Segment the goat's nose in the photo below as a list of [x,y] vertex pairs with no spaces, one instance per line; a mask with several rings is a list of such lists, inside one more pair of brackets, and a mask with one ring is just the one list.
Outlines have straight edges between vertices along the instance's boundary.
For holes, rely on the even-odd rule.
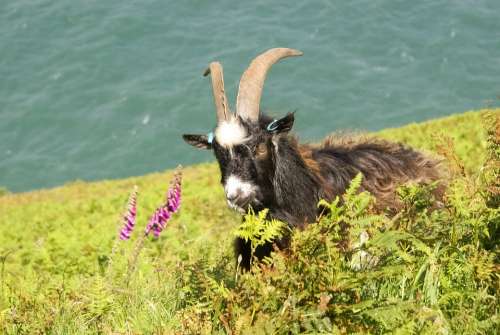
[[234,190],[231,192],[226,194],[227,200],[231,201],[229,202],[233,202],[235,201],[242,196],[243,193],[241,189],[239,188],[235,190]]

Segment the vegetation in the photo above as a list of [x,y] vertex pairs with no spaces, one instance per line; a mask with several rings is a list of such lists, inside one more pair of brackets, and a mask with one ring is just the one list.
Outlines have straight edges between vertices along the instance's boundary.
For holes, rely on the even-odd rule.
[[[231,245],[235,234],[258,243],[283,233],[283,225],[276,221],[267,222],[261,213],[250,213],[242,224],[240,217],[227,209],[216,165],[212,163],[184,168],[181,210],[171,220],[158,239],[151,236],[141,242],[141,254],[137,258],[137,246],[150,215],[164,199],[173,171],[122,180],[91,183],[75,182],[59,188],[20,194],[4,194],[0,198],[0,332],[8,334],[170,333],[219,334],[358,333],[496,334],[500,325],[498,293],[499,287],[499,214],[500,109],[467,113],[429,122],[381,131],[378,135],[444,156],[450,171],[449,189],[442,204],[431,197],[431,186],[406,185],[398,191],[405,208],[394,217],[372,212],[373,199],[369,194],[357,192],[362,176],[355,178],[342,200],[321,204],[330,209],[304,231],[293,231],[291,250],[276,253],[262,264],[254,262],[251,272],[238,272]],[[138,186],[136,227],[129,240],[121,241],[118,237],[128,197],[134,186]]]

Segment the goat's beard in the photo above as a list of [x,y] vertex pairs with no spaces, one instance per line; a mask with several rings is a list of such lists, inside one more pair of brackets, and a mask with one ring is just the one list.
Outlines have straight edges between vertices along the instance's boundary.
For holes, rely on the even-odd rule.
[[244,214],[248,211],[243,207],[241,207],[233,203],[228,200],[227,199],[227,203],[229,207],[230,208],[235,211],[241,214]]
[[255,211],[259,211],[263,209],[263,205],[261,201],[254,196],[248,201],[244,204],[236,204],[228,200],[227,201],[228,206],[233,210],[241,214],[246,214],[249,210],[250,208]]

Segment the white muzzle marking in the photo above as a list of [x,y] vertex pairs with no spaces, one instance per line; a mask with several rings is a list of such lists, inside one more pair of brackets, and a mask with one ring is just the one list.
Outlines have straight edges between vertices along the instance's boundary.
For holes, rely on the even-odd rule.
[[241,180],[238,176],[230,175],[226,181],[224,188],[227,200],[230,207],[239,211],[246,211],[239,206],[235,204],[234,200],[238,198],[246,199],[253,195],[256,190],[256,186],[251,183]]

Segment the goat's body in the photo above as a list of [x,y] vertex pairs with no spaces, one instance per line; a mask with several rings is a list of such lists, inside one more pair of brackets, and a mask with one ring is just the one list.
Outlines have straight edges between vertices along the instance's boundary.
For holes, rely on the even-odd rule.
[[[279,139],[277,150],[274,154],[275,168],[273,181],[274,191],[274,200],[262,206],[269,208],[270,217],[284,221],[292,228],[303,228],[307,223],[314,222],[319,210],[317,206],[319,200],[324,199],[330,201],[343,194],[353,178],[361,172],[363,176],[361,189],[370,192],[376,199],[376,208],[381,211],[386,210],[393,212],[399,209],[400,204],[396,194],[396,188],[408,182],[429,183],[439,179],[438,161],[401,144],[382,140],[357,136],[329,136],[318,146],[298,144],[294,137],[287,136]],[[250,247],[247,242],[237,239],[235,243],[236,253],[242,255],[242,266],[248,268],[250,263]],[[259,259],[269,255],[273,246],[269,244],[258,249],[255,254]],[[274,242],[280,250],[288,245],[288,236],[284,239]],[[436,189],[436,195],[441,196],[442,187]]]
[[361,189],[369,192],[376,197],[376,207],[380,210],[396,210],[400,207],[395,192],[397,187],[407,182],[424,183],[429,183],[439,178],[438,161],[401,144],[382,140],[357,136],[331,136],[324,140],[322,144],[318,146],[298,144],[294,138],[289,136],[281,139],[278,146],[273,182],[275,198],[269,207],[271,214],[284,219],[293,226],[301,227],[303,224],[314,220],[317,213],[317,204],[320,199],[331,201],[337,196],[342,195],[354,177],[361,172],[363,176]]

